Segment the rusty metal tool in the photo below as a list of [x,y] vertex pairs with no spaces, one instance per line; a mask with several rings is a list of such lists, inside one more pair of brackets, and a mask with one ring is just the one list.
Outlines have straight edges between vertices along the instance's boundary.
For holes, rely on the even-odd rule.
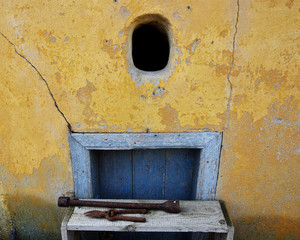
[[71,199],[68,197],[59,197],[58,202],[58,207],[81,206],[101,207],[114,208],[136,209],[157,210],[162,210],[169,213],[179,213],[180,211],[180,203],[178,200],[174,201],[167,201],[163,203],[138,203],[116,202],[107,202],[101,201],[79,200],[75,200]]
[[85,216],[96,218],[105,218],[110,221],[120,220],[124,221],[141,222],[146,222],[146,218],[142,217],[137,217],[129,216],[117,215],[120,214],[136,214],[138,213],[143,214],[147,213],[147,210],[145,209],[133,209],[121,210],[111,209],[107,211],[101,211],[95,210],[84,213]]

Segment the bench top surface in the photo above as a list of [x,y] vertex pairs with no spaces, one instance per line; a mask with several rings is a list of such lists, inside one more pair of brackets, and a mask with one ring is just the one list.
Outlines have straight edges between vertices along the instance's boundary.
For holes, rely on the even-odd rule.
[[[214,232],[225,233],[229,231],[219,201],[180,201],[181,212],[177,214],[171,213],[167,213],[163,211],[152,210],[145,214],[127,214],[124,216],[131,216],[146,217],[146,222],[142,223],[123,221],[114,221],[112,222],[105,219],[90,218],[84,215],[85,212],[93,210],[99,210],[104,211],[109,209],[105,208],[83,207],[75,207],[73,212],[67,224],[67,230],[74,231],[113,231],[146,232]],[[105,199],[100,201],[139,202],[161,203],[165,200],[109,200]]]

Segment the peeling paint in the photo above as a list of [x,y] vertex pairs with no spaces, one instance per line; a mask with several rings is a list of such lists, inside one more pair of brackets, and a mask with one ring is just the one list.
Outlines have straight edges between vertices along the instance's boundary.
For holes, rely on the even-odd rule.
[[51,33],[49,33],[48,40],[50,43],[56,43],[56,38],[54,36],[53,37]]
[[120,11],[121,16],[125,19],[130,15],[130,11],[124,6],[121,6]]
[[200,42],[200,40],[198,39],[196,39],[193,44],[191,48],[191,51],[194,52],[195,52],[195,49]]
[[124,29],[122,29],[121,31],[120,29],[119,36],[118,34],[119,40],[124,34]]
[[276,118],[272,120],[274,121],[272,122],[279,124],[284,124],[289,126],[293,126],[294,125],[289,122],[281,118]]
[[167,105],[163,108],[160,108],[159,111],[159,115],[160,115],[162,119],[161,122],[165,125],[165,129],[168,130],[172,129],[172,131],[175,131],[180,128],[180,123],[178,118],[178,114],[176,110],[168,104],[165,104]]
[[163,97],[165,92],[165,88],[163,87],[157,86],[159,87],[155,88],[152,94],[154,97],[159,96],[159,97]]
[[179,20],[180,18],[180,13],[176,11],[176,12],[173,13],[173,15],[174,19],[175,19]]

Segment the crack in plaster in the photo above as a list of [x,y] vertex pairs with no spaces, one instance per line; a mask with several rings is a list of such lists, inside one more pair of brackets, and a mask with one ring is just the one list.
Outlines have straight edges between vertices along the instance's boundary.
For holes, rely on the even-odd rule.
[[236,16],[235,27],[234,25],[235,31],[233,36],[232,51],[232,58],[231,65],[229,71],[227,75],[227,80],[229,84],[230,88],[229,97],[227,105],[226,113],[227,117],[227,121],[225,129],[226,130],[228,129],[230,122],[230,109],[232,98],[232,92],[233,88],[232,83],[230,79],[231,73],[234,66],[235,56],[236,42],[236,38],[238,30],[238,25],[240,10],[240,2],[241,1],[237,0],[236,5],[237,3],[237,11]]
[[34,65],[23,55],[18,52],[16,47],[1,31],[0,33],[9,43],[9,44],[13,46],[16,53],[18,55],[21,57],[37,72],[40,77],[44,82],[53,101],[56,108],[61,115],[64,119],[65,120],[70,131],[72,132],[72,128],[71,125],[64,114],[60,109],[49,86],[48,83],[42,75]]

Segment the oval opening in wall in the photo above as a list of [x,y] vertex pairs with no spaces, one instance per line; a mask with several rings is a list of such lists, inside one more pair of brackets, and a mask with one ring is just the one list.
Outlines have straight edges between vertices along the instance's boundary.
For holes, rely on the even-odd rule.
[[167,30],[164,26],[157,22],[150,22],[138,25],[134,30],[132,36],[132,58],[134,66],[139,69],[143,71],[158,71],[164,69],[167,65],[169,60],[170,50],[170,46],[168,34]]

